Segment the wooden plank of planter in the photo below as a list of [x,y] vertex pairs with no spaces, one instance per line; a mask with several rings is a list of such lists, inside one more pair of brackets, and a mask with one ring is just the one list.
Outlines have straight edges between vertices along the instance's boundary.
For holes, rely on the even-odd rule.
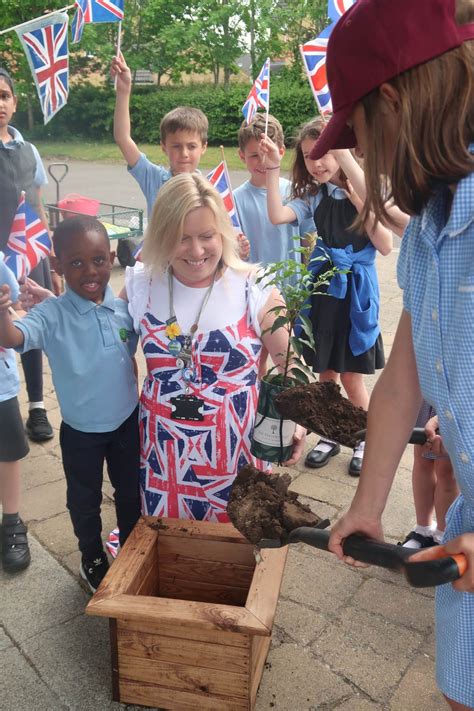
[[255,701],[264,666],[271,642],[271,638],[263,637],[253,637],[251,643],[251,658],[250,681],[250,696],[251,704],[253,705]]
[[[167,636],[124,627],[120,622],[121,627],[118,642],[118,650],[120,654],[159,661],[171,662],[227,671],[231,669],[241,673],[249,673],[249,658],[248,647],[240,647],[224,645],[221,638],[220,643],[211,643]],[[219,633],[222,637],[226,633]]]
[[[137,586],[134,594],[144,596],[157,596],[159,593],[159,580],[156,574],[156,564],[152,564],[144,575],[140,584]],[[155,553],[156,560],[158,557],[156,551]]]
[[243,673],[209,669],[202,667],[172,663],[163,661],[157,664],[151,659],[139,658],[132,656],[120,655],[120,685],[122,680],[141,682],[151,682],[156,685],[180,691],[194,692],[197,709],[200,699],[209,695],[232,696],[238,698],[248,698],[249,693],[248,682],[248,674]]
[[178,578],[164,578],[159,582],[160,596],[168,598],[187,600],[192,600],[217,604],[223,604],[244,607],[246,602],[248,589],[210,583],[194,581],[188,581]]
[[195,694],[156,686],[151,683],[135,682],[124,679],[121,683],[121,703],[141,704],[153,707],[161,707],[178,711],[249,711],[249,706],[247,700],[241,698],[219,697],[208,697],[201,695],[198,700]]
[[[194,537],[204,540],[209,539],[215,541],[227,542],[249,546],[249,541],[229,523],[225,524],[200,521],[196,522],[187,520],[174,519],[168,518],[161,518],[161,527],[155,530],[159,531],[160,538],[170,536],[180,537],[192,539]],[[143,516],[141,520],[147,525],[156,523],[155,517]]]
[[191,581],[205,581],[210,580],[219,585],[229,585],[235,587],[249,589],[254,573],[255,566],[244,566],[235,564],[205,560],[197,560],[191,557],[180,556],[176,557],[165,554],[160,550],[158,571],[160,580],[165,581],[171,577]]
[[270,632],[273,625],[288,550],[287,546],[279,549],[265,550],[261,551],[262,560],[256,567],[246,603],[246,609],[255,615]]
[[186,539],[185,536],[179,537],[175,537],[170,534],[167,536],[160,536],[159,546],[160,554],[160,559],[186,557],[193,558],[197,560],[219,561],[225,563],[255,567],[254,546],[247,542],[245,545],[235,545],[235,542],[229,542],[215,541],[210,539],[200,540],[197,538]]
[[[95,599],[108,598],[123,593],[136,593],[147,575],[150,568],[155,568],[157,564],[158,549],[156,543],[157,533],[148,526],[142,517],[138,522],[127,540],[127,544],[120,552],[120,566],[112,566],[109,571],[104,585],[95,594],[92,603]],[[136,555],[138,549],[141,555]]]
[[183,628],[185,637],[188,627],[209,630],[218,630],[260,635],[266,636],[270,634],[269,629],[250,611],[243,607],[188,601],[183,601],[157,597],[153,598],[123,594],[111,597],[99,596],[96,601],[97,592],[86,607],[86,614],[123,619],[161,622]]
[[[250,636],[239,633],[219,630],[212,630],[196,629],[190,628],[186,633],[186,639],[194,641],[219,645],[225,647],[241,648],[245,650],[245,654],[249,656],[250,650]],[[175,625],[167,623],[163,621],[153,624],[153,621],[148,621],[122,619],[117,620],[118,630],[118,634],[122,634],[126,631],[135,631],[139,633],[150,633],[159,635],[173,640],[177,638],[177,630]],[[234,650],[237,656],[240,654],[239,650]],[[181,643],[182,637],[179,637],[179,644]]]

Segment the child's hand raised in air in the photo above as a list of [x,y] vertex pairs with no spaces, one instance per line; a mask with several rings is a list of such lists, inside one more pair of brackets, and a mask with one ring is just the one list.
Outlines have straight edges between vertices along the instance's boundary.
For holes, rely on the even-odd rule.
[[347,178],[346,185],[344,191],[347,197],[351,202],[357,210],[359,212],[362,210],[364,203],[354,189],[354,188],[350,181]]
[[116,86],[117,92],[130,94],[131,90],[132,80],[131,71],[126,62],[122,53],[120,53],[118,57],[114,57],[111,64],[111,75],[112,79],[116,80]]
[[279,148],[269,137],[262,134],[259,144],[259,153],[266,169],[278,168],[280,165],[282,154]]

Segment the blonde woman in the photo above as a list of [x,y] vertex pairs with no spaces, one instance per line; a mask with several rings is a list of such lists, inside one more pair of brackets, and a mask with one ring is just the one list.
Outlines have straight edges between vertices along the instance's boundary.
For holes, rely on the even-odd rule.
[[[282,328],[273,334],[265,331],[275,318],[268,310],[282,301],[277,290],[257,282],[257,268],[238,258],[236,237],[219,193],[199,174],[181,174],[172,178],[163,186],[156,200],[142,251],[143,263],[127,270],[123,298],[127,298],[135,329],[139,333],[147,365],[140,406],[142,508],[146,514],[227,522],[226,506],[231,487],[238,470],[249,461],[266,470],[266,462],[257,462],[249,452],[258,396],[258,372],[263,346],[267,349],[276,364],[286,347],[286,339]],[[298,460],[303,447],[304,431],[298,427],[291,464]]]

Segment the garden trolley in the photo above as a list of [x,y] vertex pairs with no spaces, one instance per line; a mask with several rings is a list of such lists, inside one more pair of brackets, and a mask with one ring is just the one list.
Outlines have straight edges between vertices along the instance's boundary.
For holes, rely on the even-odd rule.
[[62,220],[77,216],[95,216],[106,228],[109,240],[117,240],[116,254],[121,266],[133,266],[135,262],[134,254],[142,241],[144,221],[142,209],[102,202],[98,200],[73,193],[66,195],[63,199],[59,198],[59,185],[68,173],[68,165],[64,163],[54,163],[48,166],[48,171],[56,184],[56,204],[46,204],[50,228],[54,229]]

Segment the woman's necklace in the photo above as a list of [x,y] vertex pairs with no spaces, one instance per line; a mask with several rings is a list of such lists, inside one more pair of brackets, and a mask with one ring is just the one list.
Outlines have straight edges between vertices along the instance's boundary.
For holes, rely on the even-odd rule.
[[[189,334],[183,334],[177,321],[174,309],[173,288],[173,278],[172,271],[168,269],[168,284],[170,316],[166,323],[165,333],[169,339],[168,351],[177,358],[176,365],[181,369],[181,373],[187,389],[190,382],[195,380],[195,370],[192,366],[192,343],[197,330],[202,313],[210,298],[217,277],[218,269],[217,267],[211,282],[203,298],[198,310],[195,318],[189,330]],[[182,335],[183,340],[182,344],[177,338]]]

